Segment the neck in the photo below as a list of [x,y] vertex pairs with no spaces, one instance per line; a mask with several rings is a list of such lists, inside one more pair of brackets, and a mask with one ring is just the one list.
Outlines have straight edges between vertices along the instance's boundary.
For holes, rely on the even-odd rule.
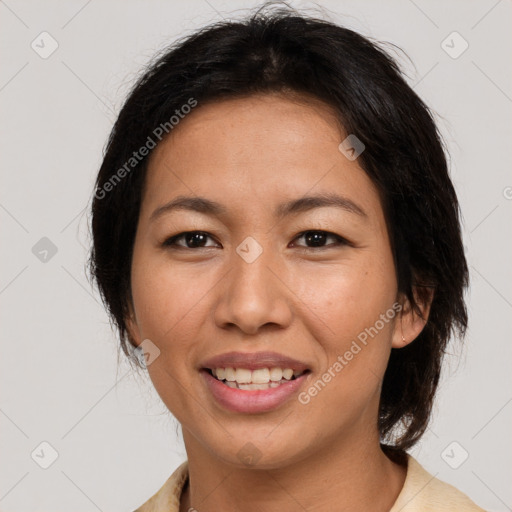
[[184,431],[184,436],[189,462],[189,484],[182,496],[180,512],[195,510],[205,512],[222,510],[226,512],[241,510],[248,512],[264,510],[268,512],[284,512],[302,510],[321,512],[327,511],[350,512],[369,510],[377,512],[389,512],[404,485],[406,468],[391,461],[381,450],[378,436],[371,436],[371,443],[367,433],[358,440],[339,440],[324,443],[324,448],[295,462],[270,469],[242,468],[226,463],[213,455]]

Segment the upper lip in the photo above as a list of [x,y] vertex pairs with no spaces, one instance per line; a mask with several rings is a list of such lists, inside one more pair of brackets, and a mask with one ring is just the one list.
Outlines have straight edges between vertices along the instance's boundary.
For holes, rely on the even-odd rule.
[[201,364],[201,369],[229,368],[241,368],[253,370],[264,368],[271,368],[278,367],[283,369],[290,368],[296,371],[304,371],[309,369],[308,365],[300,361],[278,353],[269,351],[263,352],[255,352],[251,353],[245,352],[231,352],[218,355],[211,358],[205,361]]

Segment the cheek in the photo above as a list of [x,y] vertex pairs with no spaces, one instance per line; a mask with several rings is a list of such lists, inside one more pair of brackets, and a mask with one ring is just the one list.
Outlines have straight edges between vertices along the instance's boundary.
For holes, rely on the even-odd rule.
[[[304,407],[303,413],[310,418],[322,418],[335,412],[335,418],[330,425],[332,435],[339,431],[340,425],[348,426],[377,408],[380,394],[382,379],[388,362],[391,346],[391,338],[396,315],[395,305],[396,290],[394,281],[381,272],[378,265],[372,268],[369,264],[359,268],[352,266],[344,271],[339,271],[315,281],[321,285],[308,295],[308,308],[315,314],[309,313],[309,329],[321,347],[321,367],[299,398]],[[304,291],[311,282],[309,278],[304,283]],[[323,424],[322,429],[328,428]]]
[[[373,251],[361,254],[345,265],[339,265],[335,268],[319,267],[313,272],[303,272],[300,281],[300,296],[307,307],[303,310],[308,323],[306,327],[321,346],[321,372],[329,383],[322,399],[317,401],[317,406],[321,408],[335,402],[354,405],[367,403],[379,390],[389,357],[394,324],[397,313],[394,307],[397,292],[395,274],[391,253],[384,250],[379,253]],[[323,389],[320,382],[318,388]]]
[[[154,257],[141,251],[140,256],[135,252],[132,267],[132,292],[137,321],[142,336],[162,342],[170,337],[175,338],[178,343],[183,336],[178,334],[188,331],[194,324],[197,328],[201,301],[207,290],[212,286],[208,281],[208,273],[202,273],[200,269],[176,265],[161,257]],[[199,280],[198,274],[202,276]]]
[[362,330],[374,324],[380,315],[392,307],[396,297],[396,285],[393,266],[383,265],[383,259],[369,254],[370,257],[333,267],[317,268],[313,271],[301,273],[296,280],[299,296],[310,312],[309,317],[319,325],[323,325],[323,330],[331,335],[326,337],[343,338],[355,336]]
[[[138,254],[135,250],[132,266],[132,293],[138,328],[142,339],[150,339],[160,349],[160,354],[148,368],[149,375],[158,394],[169,409],[182,423],[186,421],[187,412],[195,402],[190,384],[193,352],[194,341],[200,338],[197,334],[208,314],[205,294],[212,286],[205,275],[196,269],[193,271],[182,266],[170,263],[168,259],[156,256],[142,249]],[[198,416],[202,411],[195,411]]]

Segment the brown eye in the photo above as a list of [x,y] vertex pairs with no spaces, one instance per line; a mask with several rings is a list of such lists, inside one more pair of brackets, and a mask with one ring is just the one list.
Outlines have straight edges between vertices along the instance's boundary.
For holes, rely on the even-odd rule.
[[[311,230],[309,231],[305,231],[295,238],[295,240],[302,238],[304,239],[307,245],[298,245],[301,247],[305,247],[306,249],[323,248],[328,248],[332,246],[336,246],[341,245],[347,243],[343,238],[338,235],[329,232],[316,230]],[[325,242],[329,240],[334,238],[335,242],[326,245]]]
[[[208,239],[209,238],[213,240],[211,236],[208,233],[200,231],[195,231],[191,232],[184,232],[169,238],[162,243],[166,247],[178,247],[188,249],[213,247],[211,245],[209,246],[205,245]],[[185,243],[178,243],[178,241],[182,241]]]

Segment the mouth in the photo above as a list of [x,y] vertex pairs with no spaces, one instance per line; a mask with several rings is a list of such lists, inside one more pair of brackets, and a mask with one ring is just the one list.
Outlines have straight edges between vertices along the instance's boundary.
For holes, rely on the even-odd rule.
[[201,364],[199,368],[209,396],[224,409],[237,413],[252,414],[272,411],[282,406],[298,393],[312,372],[311,368],[304,363],[288,357],[272,352],[247,353],[237,352],[232,352],[217,356]]
[[303,370],[288,368],[282,368],[275,366],[268,368],[259,368],[252,370],[248,368],[236,368],[228,367],[203,368],[200,372],[208,395],[223,410],[239,414],[259,414],[274,411],[287,404],[293,404],[292,398],[299,393],[311,374],[311,370],[307,369]]
[[211,376],[231,389],[238,389],[247,391],[256,390],[264,390],[278,388],[278,387],[296,379],[309,372],[309,370],[295,370],[291,368],[282,368],[278,367],[266,368],[261,368],[253,370],[246,368],[219,367],[217,368],[204,368]]

